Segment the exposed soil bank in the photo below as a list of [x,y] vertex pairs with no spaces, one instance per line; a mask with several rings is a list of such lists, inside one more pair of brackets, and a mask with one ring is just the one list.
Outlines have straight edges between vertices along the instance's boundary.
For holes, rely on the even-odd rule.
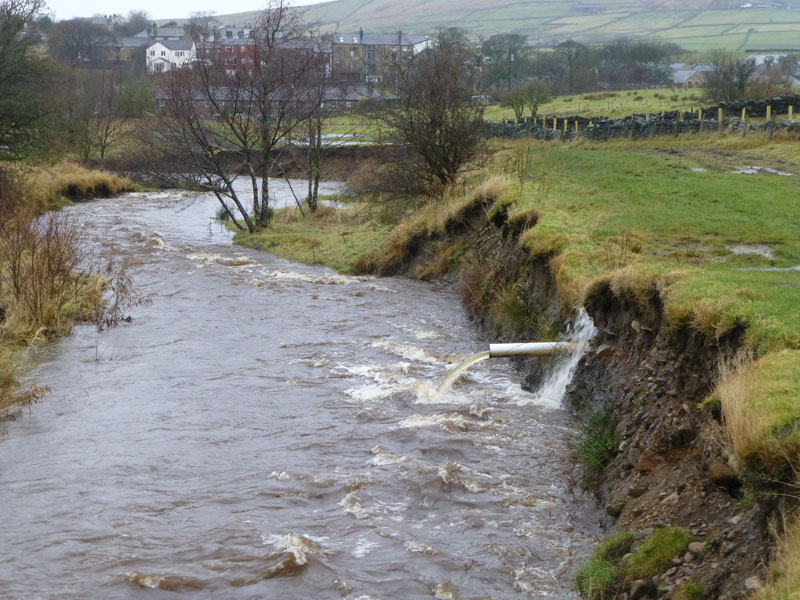
[[[714,384],[720,360],[733,355],[740,346],[743,331],[737,329],[718,341],[692,329],[667,327],[659,298],[654,296],[648,309],[616,296],[606,287],[595,292],[585,306],[599,330],[590,351],[581,361],[565,400],[581,419],[598,410],[612,413],[620,442],[610,462],[593,482],[598,501],[605,509],[608,533],[630,532],[641,541],[663,524],[679,527],[690,533],[694,542],[645,577],[617,585],[610,598],[747,598],[764,583],[773,542],[768,525],[776,503],[753,503],[744,493],[722,442],[718,413],[702,406]],[[571,317],[561,308],[547,255],[535,257],[521,249],[505,215],[490,212],[488,202],[473,207],[447,225],[445,234],[414,239],[397,271],[413,276],[437,274],[461,285],[467,307],[489,339],[540,339],[547,336],[553,322],[564,324]],[[516,289],[536,318],[528,319],[528,328],[508,328],[502,316],[503,290]],[[537,359],[518,359],[526,388],[535,388],[547,368]],[[484,302],[476,301],[478,288],[484,291]],[[441,269],[445,252],[449,257],[447,269]]]

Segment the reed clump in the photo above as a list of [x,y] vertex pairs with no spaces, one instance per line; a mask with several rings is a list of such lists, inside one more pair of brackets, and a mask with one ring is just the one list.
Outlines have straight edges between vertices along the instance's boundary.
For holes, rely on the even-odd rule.
[[97,198],[110,197],[128,191],[134,191],[138,188],[130,179],[102,170],[90,169],[75,163],[67,162],[61,162],[48,166],[33,166],[15,163],[6,163],[1,167],[15,181],[16,193],[21,201],[33,211],[39,213],[61,206],[66,202],[73,202]]

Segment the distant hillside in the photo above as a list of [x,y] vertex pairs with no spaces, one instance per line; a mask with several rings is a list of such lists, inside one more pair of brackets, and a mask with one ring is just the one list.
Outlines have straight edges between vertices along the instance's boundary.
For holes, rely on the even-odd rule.
[[[309,18],[320,22],[325,28],[352,31],[394,32],[400,30],[409,33],[427,34],[439,27],[458,26],[485,37],[498,33],[518,33],[526,35],[532,44],[551,45],[571,38],[588,43],[624,37],[630,38],[653,37],[675,42],[688,49],[699,50],[719,47],[742,50],[800,49],[800,0],[783,0],[778,2],[751,0],[410,0],[336,0],[307,8]],[[254,12],[216,16],[223,24],[239,24],[253,20]]]

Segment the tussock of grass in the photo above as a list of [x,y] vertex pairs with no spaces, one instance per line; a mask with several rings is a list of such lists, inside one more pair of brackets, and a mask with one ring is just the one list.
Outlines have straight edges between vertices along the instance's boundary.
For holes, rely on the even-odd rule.
[[615,585],[623,570],[618,564],[623,555],[629,552],[634,539],[632,534],[623,532],[609,538],[599,545],[588,562],[578,572],[576,576],[576,584],[581,593],[590,600],[603,600],[613,598]]
[[426,280],[434,278],[441,277],[449,271],[457,259],[459,249],[457,244],[450,244],[439,250],[435,255],[432,260],[417,269],[417,277],[422,280]]
[[674,557],[686,550],[693,538],[684,529],[668,526],[656,529],[650,537],[640,544],[633,554],[626,575],[629,580],[635,580],[650,577],[668,567]]
[[601,557],[593,556],[589,562],[580,569],[576,577],[576,583],[579,590],[583,596],[590,600],[607,600],[615,597],[613,590],[614,584],[619,574],[619,571],[610,560]]
[[486,178],[474,187],[465,191],[457,189],[449,191],[441,202],[433,202],[422,210],[418,218],[423,223],[428,235],[431,236],[451,230],[458,224],[464,223],[465,219],[469,218],[475,209],[487,208],[499,199],[511,185],[511,180],[505,175],[496,175]]
[[528,208],[526,209],[520,209],[512,210],[508,216],[508,226],[514,235],[521,235],[528,230],[534,227],[538,222],[541,217],[541,213],[536,208]]
[[509,336],[531,330],[536,330],[538,325],[538,313],[523,293],[512,284],[504,286],[496,292],[496,300],[492,306],[492,320],[496,328]]
[[17,165],[9,165],[15,172],[20,181],[20,190],[23,201],[35,211],[40,212],[58,207],[66,201],[77,201],[101,197],[109,197],[127,191],[136,190],[135,184],[127,178],[105,171],[89,169],[75,163],[62,162],[51,166],[41,166],[33,167]]
[[678,587],[675,593],[674,600],[696,600],[702,597],[703,591],[704,590],[703,586],[695,582],[688,581]]
[[569,444],[574,458],[583,465],[587,477],[591,478],[600,474],[616,453],[619,443],[619,437],[616,431],[616,423],[611,412],[598,412],[588,415],[579,432]]
[[432,201],[421,209],[411,218],[398,225],[391,233],[385,245],[358,258],[355,271],[365,273],[388,274],[393,272],[409,258],[423,240],[435,238],[448,232],[455,232],[459,226],[463,226],[475,210],[487,208],[499,199],[512,184],[507,176],[491,176],[466,191],[462,188],[448,191],[443,199]]
[[475,316],[484,313],[491,303],[496,292],[496,284],[494,276],[494,269],[481,256],[473,260],[461,271],[461,295],[468,314]]
[[[668,526],[658,528],[636,547],[632,549],[634,537],[631,533],[621,533],[611,537],[598,546],[590,560],[578,571],[576,582],[581,593],[590,600],[603,600],[619,597],[625,585],[637,580],[651,577],[669,567],[673,558],[686,550],[692,538],[684,529]],[[621,557],[633,550],[630,561],[623,562]]]
[[770,577],[765,588],[753,596],[752,600],[795,600],[800,592],[800,520],[794,516],[793,522],[783,536],[779,538],[777,558],[771,565]]
[[782,471],[796,470],[800,464],[800,410],[797,405],[797,392],[800,388],[800,350],[785,350],[770,353],[754,361],[747,362],[743,359],[722,366],[720,380],[713,394],[721,402],[724,430],[728,443],[742,466],[775,471],[776,476]]

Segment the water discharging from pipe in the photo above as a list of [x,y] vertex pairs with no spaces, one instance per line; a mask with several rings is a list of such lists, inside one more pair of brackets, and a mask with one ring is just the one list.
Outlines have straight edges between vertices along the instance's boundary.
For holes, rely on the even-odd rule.
[[[537,396],[541,399],[549,401],[556,406],[560,405],[567,386],[571,380],[578,363],[585,352],[590,341],[597,331],[591,319],[582,307],[578,314],[578,318],[572,326],[566,343],[553,343],[553,348],[547,351],[539,350],[535,352],[529,352],[521,351],[517,353],[501,354],[493,354],[492,350],[470,356],[463,361],[451,372],[445,378],[437,389],[438,395],[448,391],[453,383],[464,371],[477,362],[493,357],[520,355],[543,356],[559,351],[569,350],[566,356],[548,376],[538,391]],[[517,344],[521,348],[528,346],[542,346],[546,344]],[[498,347],[514,346],[510,344],[491,345]]]
[[467,369],[472,365],[478,362],[486,359],[490,357],[490,353],[487,351],[470,356],[463,361],[451,372],[444,379],[437,389],[437,394],[441,394],[449,390],[453,382]]

